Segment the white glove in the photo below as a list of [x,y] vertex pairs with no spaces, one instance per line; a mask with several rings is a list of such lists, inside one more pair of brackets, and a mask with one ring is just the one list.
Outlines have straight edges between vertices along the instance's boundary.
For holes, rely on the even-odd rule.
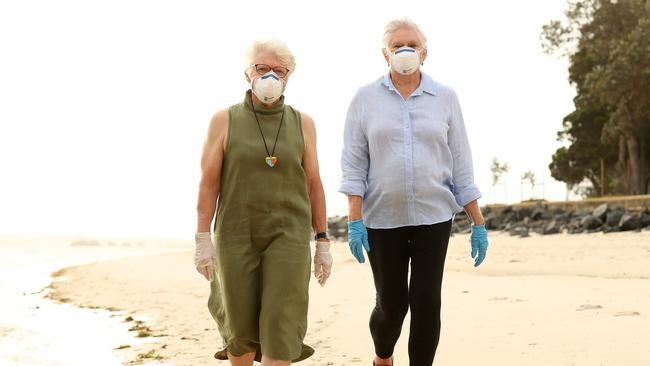
[[212,282],[214,279],[214,275],[216,268],[216,264],[215,249],[213,245],[210,232],[200,232],[195,234],[195,240],[196,244],[194,262],[197,271],[205,277],[208,281]]
[[320,285],[324,286],[331,273],[332,263],[333,265],[333,259],[329,251],[330,247],[330,242],[320,241],[316,241],[316,247],[313,260],[314,264],[314,276],[317,278]]

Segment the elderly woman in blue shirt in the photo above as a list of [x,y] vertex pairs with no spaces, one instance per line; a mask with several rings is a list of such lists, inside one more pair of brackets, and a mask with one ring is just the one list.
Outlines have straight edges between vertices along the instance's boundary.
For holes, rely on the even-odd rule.
[[370,317],[370,329],[375,348],[374,365],[392,365],[394,349],[407,311],[411,311],[409,346],[410,365],[432,365],[440,335],[441,287],[445,260],[454,214],[464,210],[472,221],[471,254],[476,267],[485,259],[488,243],[484,220],[477,202],[482,195],[474,182],[471,152],[458,98],[453,89],[435,81],[419,69],[427,55],[426,38],[417,25],[408,19],[390,21],[385,29],[383,54],[391,70],[375,81],[359,89],[350,104],[346,120],[342,158],[342,180],[339,191],[347,195],[349,202],[348,233],[351,252],[361,264],[365,261],[363,249],[367,251],[371,266],[376,290],[376,304]]

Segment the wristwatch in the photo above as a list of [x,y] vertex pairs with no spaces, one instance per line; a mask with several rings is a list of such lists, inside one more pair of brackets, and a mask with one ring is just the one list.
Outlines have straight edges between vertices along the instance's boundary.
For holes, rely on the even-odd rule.
[[327,232],[320,232],[315,235],[315,240],[322,239],[328,239],[328,237]]

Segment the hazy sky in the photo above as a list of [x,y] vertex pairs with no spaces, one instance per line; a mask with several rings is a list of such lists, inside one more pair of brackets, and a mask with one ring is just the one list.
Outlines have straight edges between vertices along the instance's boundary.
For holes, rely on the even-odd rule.
[[[201,148],[209,121],[214,112],[241,101],[248,86],[243,75],[245,50],[254,38],[278,37],[288,43],[299,63],[286,88],[286,102],[311,115],[317,124],[321,173],[326,190],[329,216],[346,212],[346,198],[337,192],[340,175],[339,165],[344,117],[350,100],[358,87],[383,75],[388,70],[381,54],[383,26],[390,19],[407,16],[418,23],[429,39],[429,55],[422,69],[435,79],[454,88],[460,97],[474,158],[475,178],[484,195],[481,203],[519,201],[521,173],[532,169],[545,189],[524,190],[523,198],[565,199],[565,184],[552,180],[547,169],[552,154],[561,144],[555,140],[563,116],[571,111],[574,92],[567,81],[566,61],[542,54],[539,41],[540,27],[551,19],[561,18],[566,0],[511,1],[158,1],[0,1],[0,234],[166,237],[191,238],[195,230],[195,211]],[[511,165],[505,185],[492,190],[489,163],[494,156]]]

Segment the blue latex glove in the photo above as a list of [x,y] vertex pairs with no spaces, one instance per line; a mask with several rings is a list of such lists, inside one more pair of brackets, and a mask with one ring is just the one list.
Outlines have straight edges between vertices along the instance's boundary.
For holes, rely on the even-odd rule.
[[359,263],[364,263],[365,259],[362,248],[364,248],[368,252],[370,251],[367,230],[362,220],[347,221],[348,227],[348,241],[350,250]]
[[471,257],[476,260],[474,266],[477,267],[482,263],[486,256],[488,246],[487,231],[484,224],[480,225],[472,225],[471,230]]

